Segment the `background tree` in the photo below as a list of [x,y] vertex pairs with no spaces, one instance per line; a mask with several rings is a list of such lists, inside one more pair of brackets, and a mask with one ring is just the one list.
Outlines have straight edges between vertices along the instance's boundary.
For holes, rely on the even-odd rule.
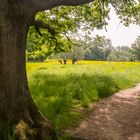
[[140,36],[138,36],[136,40],[131,46],[131,53],[133,54],[133,58],[138,61],[140,61]]
[[107,60],[108,55],[111,53],[112,47],[111,41],[110,39],[106,39],[105,37],[98,36],[94,38],[93,37],[92,41],[89,41],[86,46],[85,55],[85,59],[88,60]]
[[113,48],[107,59],[107,60],[112,61],[133,61],[132,55],[130,51],[130,48],[127,46],[117,46],[119,47],[114,48],[116,47]]
[[77,62],[79,60],[83,60],[84,58],[84,48],[81,46],[72,46],[69,52],[63,52],[56,54],[55,58],[59,60],[58,61],[62,64],[66,64],[67,60],[72,60],[72,64],[76,64],[74,63]]
[[67,60],[70,59],[70,52],[62,52],[57,54],[52,58],[56,58],[61,64],[67,64]]
[[73,45],[72,50],[70,54],[72,60],[72,64],[74,64],[79,60],[85,59],[84,58],[84,49],[83,48],[79,46],[80,47],[74,46]]

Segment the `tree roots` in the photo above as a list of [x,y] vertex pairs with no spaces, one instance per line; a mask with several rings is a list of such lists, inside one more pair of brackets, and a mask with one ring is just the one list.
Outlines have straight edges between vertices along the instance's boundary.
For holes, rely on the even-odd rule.
[[18,140],[56,140],[56,136],[55,131],[51,128],[53,127],[48,126],[48,121],[47,123],[45,122],[39,123],[43,125],[37,126],[33,125],[35,126],[31,128],[30,126],[23,121],[20,121],[16,127],[15,132]]

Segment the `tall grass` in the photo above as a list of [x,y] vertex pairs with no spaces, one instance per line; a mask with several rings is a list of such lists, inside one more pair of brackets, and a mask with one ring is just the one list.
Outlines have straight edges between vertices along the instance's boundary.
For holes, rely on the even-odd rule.
[[85,112],[81,110],[86,107],[88,110],[88,106],[90,102],[98,101],[101,98],[107,97],[111,95],[121,89],[127,88],[133,86],[140,81],[140,63],[123,63],[115,62],[117,63],[101,62],[95,62],[92,64],[62,65],[55,64],[39,63],[33,63],[27,64],[28,73],[30,89],[33,97],[39,108],[44,115],[53,122],[56,130],[60,132],[62,130],[72,127],[76,126],[83,117]]

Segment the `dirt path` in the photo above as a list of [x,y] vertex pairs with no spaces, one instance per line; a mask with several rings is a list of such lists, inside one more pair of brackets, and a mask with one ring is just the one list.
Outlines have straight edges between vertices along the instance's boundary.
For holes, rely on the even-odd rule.
[[121,91],[106,99],[104,99],[97,104],[98,105],[93,106],[93,111],[87,119],[82,122],[79,127],[75,129],[72,133],[73,140],[79,139],[86,140],[140,140],[140,100],[138,99],[140,94],[140,84],[137,85],[137,86],[131,89]]

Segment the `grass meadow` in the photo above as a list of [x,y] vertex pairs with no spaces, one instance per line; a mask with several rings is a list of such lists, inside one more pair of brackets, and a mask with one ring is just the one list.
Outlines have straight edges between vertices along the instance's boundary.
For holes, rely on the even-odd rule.
[[63,130],[71,128],[77,126],[79,122],[85,115],[85,107],[90,113],[90,103],[109,96],[118,91],[122,89],[125,89],[133,86],[140,82],[140,62],[116,62],[94,61],[78,61],[76,65],[71,65],[70,62],[66,65],[60,65],[56,60],[47,61],[42,63],[27,63],[27,69],[28,77],[31,93],[37,105],[41,111],[47,118],[51,120],[55,127],[56,131],[62,132]]

